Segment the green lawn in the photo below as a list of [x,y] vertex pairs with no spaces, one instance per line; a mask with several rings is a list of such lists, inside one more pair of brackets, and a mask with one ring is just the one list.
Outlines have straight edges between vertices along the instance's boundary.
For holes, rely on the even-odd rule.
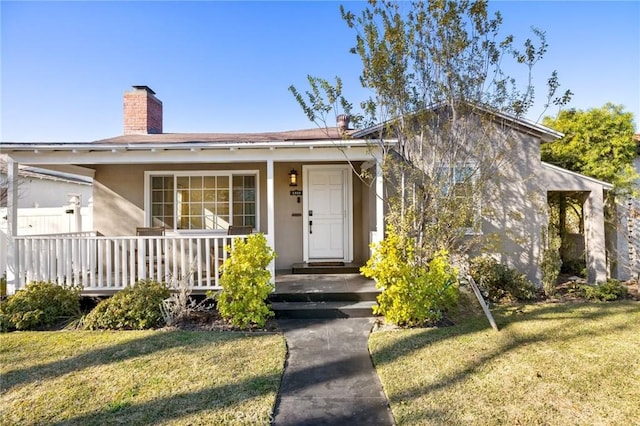
[[372,333],[369,343],[373,358],[396,420],[398,424],[466,424],[481,425],[510,424],[583,425],[625,425],[638,424],[640,416],[640,302],[627,301],[610,303],[545,304],[495,309],[494,315],[502,331],[496,332],[489,327],[485,318],[472,318],[452,327],[436,329],[416,329]]
[[23,425],[45,424],[49,425],[160,424],[206,425],[215,424],[269,424],[284,364],[286,349],[283,336],[276,334],[188,331],[144,331],[110,332],[59,331],[55,332],[17,332],[0,335],[0,371],[1,375],[0,424]]

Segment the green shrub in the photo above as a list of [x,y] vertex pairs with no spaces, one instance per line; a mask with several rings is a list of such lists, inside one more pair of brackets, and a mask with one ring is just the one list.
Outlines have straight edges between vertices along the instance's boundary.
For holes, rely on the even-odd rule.
[[586,299],[597,301],[611,301],[625,298],[628,293],[628,289],[617,280],[613,279],[608,279],[606,282],[595,286],[589,285],[584,285],[580,286],[581,291],[583,292]]
[[15,329],[20,330],[29,330],[49,326],[66,319],[71,319],[80,315],[80,288],[59,285],[49,282],[33,282],[0,303],[0,328],[4,331]]
[[444,312],[456,307],[458,292],[457,271],[450,266],[447,251],[440,251],[424,266],[417,265],[413,247],[413,240],[405,238],[390,230],[385,240],[375,245],[373,255],[361,269],[362,274],[376,280],[376,286],[383,291],[378,297],[373,312],[384,316],[386,321],[399,325],[415,326],[440,320]]
[[171,295],[167,285],[149,280],[136,282],[133,286],[128,286],[111,297],[100,302],[84,319],[84,327],[91,330],[102,329],[111,329],[115,330],[130,329],[138,330],[152,328],[160,326],[164,323],[161,311],[162,301]]
[[493,302],[498,302],[504,299],[513,300],[530,300],[535,298],[536,292],[536,287],[527,279],[525,275],[515,270],[499,263],[494,259],[488,256],[481,256],[471,260],[470,271],[473,278],[486,293],[489,300]]
[[[267,296],[275,289],[271,281],[271,274],[267,267],[276,257],[275,252],[269,247],[263,234],[257,233],[244,238],[235,238],[233,251],[227,246],[230,255],[225,261],[222,267],[223,272],[220,281],[222,289],[216,296],[218,310],[221,316],[235,326],[244,328],[253,325],[260,327],[264,326],[268,318],[274,315],[267,303]],[[209,291],[208,296],[213,296]]]

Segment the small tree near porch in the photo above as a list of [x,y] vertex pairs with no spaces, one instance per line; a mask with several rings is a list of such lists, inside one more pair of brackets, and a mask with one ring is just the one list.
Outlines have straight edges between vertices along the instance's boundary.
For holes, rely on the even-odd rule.
[[[265,236],[259,232],[245,238],[235,238],[233,248],[226,247],[231,254],[225,261],[222,267],[222,275],[220,282],[223,289],[215,296],[218,310],[223,318],[235,326],[243,328],[253,325],[260,327],[264,326],[268,318],[274,315],[270,308],[266,303],[268,295],[274,290],[268,265],[278,256],[267,244]],[[213,296],[209,292],[207,296]]]

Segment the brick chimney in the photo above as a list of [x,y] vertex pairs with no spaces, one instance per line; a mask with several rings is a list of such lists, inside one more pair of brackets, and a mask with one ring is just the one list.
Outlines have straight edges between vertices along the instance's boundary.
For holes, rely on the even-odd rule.
[[143,134],[161,134],[163,131],[163,123],[162,102],[154,96],[155,92],[147,86],[132,86],[133,90],[124,93],[124,135]]

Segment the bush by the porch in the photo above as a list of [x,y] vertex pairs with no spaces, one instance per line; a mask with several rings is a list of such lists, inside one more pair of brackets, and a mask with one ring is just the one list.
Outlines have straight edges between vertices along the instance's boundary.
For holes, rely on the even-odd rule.
[[536,287],[529,281],[525,275],[512,268],[499,263],[494,259],[488,256],[481,256],[471,260],[470,271],[473,278],[486,293],[489,300],[493,302],[498,302],[504,299],[519,300],[533,300],[536,296]]
[[0,331],[19,330],[30,330],[42,327],[50,326],[64,319],[71,319],[80,315],[80,288],[57,285],[50,282],[32,282],[24,288],[0,303]]
[[84,319],[84,327],[91,330],[104,329],[112,329],[116,330],[123,329],[138,330],[154,328],[163,325],[164,320],[161,311],[161,302],[170,296],[169,287],[164,283],[149,280],[138,282],[117,293],[111,297],[100,302]]
[[[265,236],[259,232],[244,238],[235,238],[233,251],[227,247],[231,254],[225,261],[222,267],[223,272],[219,282],[223,289],[216,296],[218,310],[221,316],[235,326],[243,328],[253,325],[260,327],[264,326],[268,318],[274,315],[266,301],[269,294],[273,291],[274,287],[271,281],[271,274],[267,267],[275,259],[277,255],[267,244]],[[209,292],[207,296],[213,296]]]
[[376,286],[383,290],[377,299],[378,304],[374,308],[374,313],[383,315],[386,321],[399,325],[413,326],[422,325],[426,322],[436,322],[442,318],[443,313],[456,307],[458,295],[457,271],[450,265],[447,251],[438,251],[426,265],[417,264],[413,249],[414,245],[403,236],[390,230],[385,239],[374,247],[374,254],[360,270],[364,275],[376,280]]
[[584,285],[580,286],[580,290],[586,299],[594,301],[612,301],[625,298],[628,294],[628,289],[617,280],[613,279],[608,279],[607,281],[596,286],[588,285]]

